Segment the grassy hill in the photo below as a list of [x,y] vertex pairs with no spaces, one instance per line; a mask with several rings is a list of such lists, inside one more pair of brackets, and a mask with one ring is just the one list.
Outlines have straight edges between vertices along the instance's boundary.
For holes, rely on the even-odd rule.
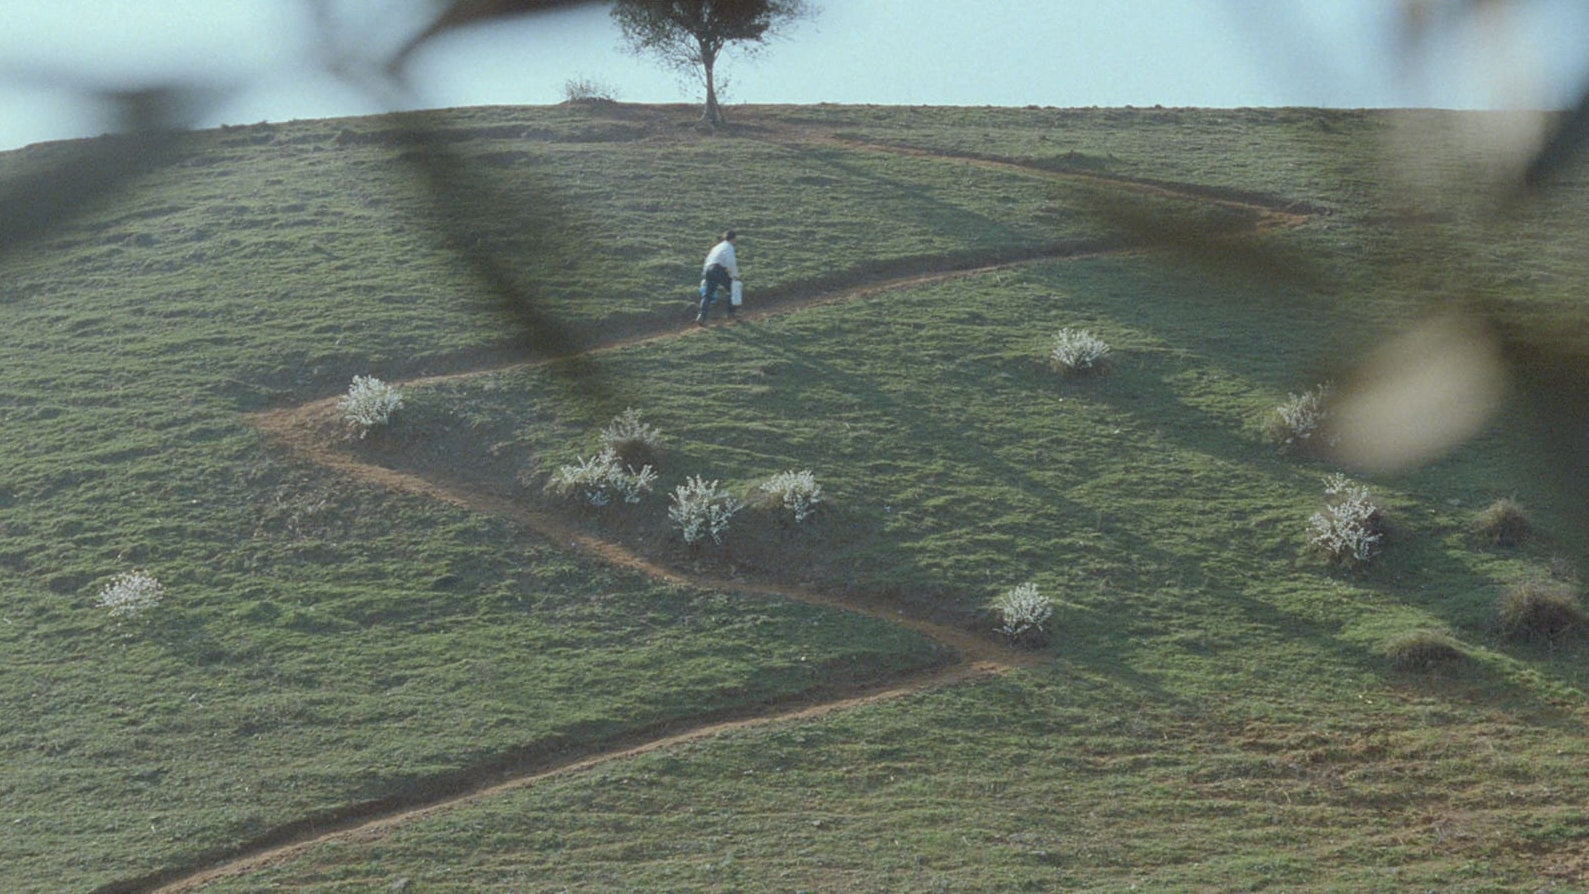
[[[0,645],[4,890],[452,890],[1119,890],[1123,889],[1528,890],[1583,883],[1588,830],[1583,647],[1575,636],[1519,642],[1497,628],[1496,600],[1518,582],[1551,579],[1573,588],[1582,530],[1519,408],[1431,466],[1362,479],[1387,511],[1385,555],[1359,570],[1334,566],[1306,548],[1330,464],[1277,451],[1263,425],[1280,401],[1332,377],[1400,327],[1451,303],[1482,307],[1510,331],[1573,333],[1584,231],[1578,182],[1505,217],[1482,189],[1423,191],[1385,158],[1410,118],[1363,112],[746,107],[721,134],[698,134],[683,109],[602,104],[262,125],[185,135],[175,160],[0,260],[0,452]],[[544,491],[554,470],[594,453],[600,428],[631,406],[663,433],[657,490],[637,507],[581,508]],[[779,470],[812,470],[826,499],[809,523],[746,509],[719,545],[685,546],[667,521],[667,493],[694,475],[743,493]],[[698,260],[724,226],[740,229],[749,321],[691,328]],[[1415,114],[1420,178],[1472,184],[1484,158],[1445,137],[1483,115]],[[1028,580],[1056,601],[1047,645],[1022,650],[997,636],[988,601]],[[355,374],[402,384],[408,400],[389,427],[352,439],[333,407]],[[1114,349],[1107,375],[1066,379],[1044,360],[1060,328],[1088,328]],[[106,581],[137,567],[167,585],[164,604],[120,624],[94,602]],[[1472,535],[1474,513],[1504,495],[1529,507],[1536,536],[1514,549]],[[1421,631],[1443,631],[1462,657],[1431,671],[1392,662],[1386,645]],[[0,175],[15,183],[58,168],[75,147],[52,143],[0,155]]]

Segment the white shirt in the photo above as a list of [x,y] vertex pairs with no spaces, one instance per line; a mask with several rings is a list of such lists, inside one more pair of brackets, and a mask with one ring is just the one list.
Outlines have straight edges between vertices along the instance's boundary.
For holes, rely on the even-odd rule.
[[703,273],[715,264],[721,264],[730,274],[733,279],[740,279],[735,250],[733,243],[725,240],[716,244],[708,254],[703,265]]

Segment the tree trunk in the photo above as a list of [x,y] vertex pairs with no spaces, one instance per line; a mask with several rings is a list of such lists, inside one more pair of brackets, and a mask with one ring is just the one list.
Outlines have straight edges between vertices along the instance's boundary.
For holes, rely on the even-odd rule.
[[717,98],[715,86],[715,53],[702,52],[702,59],[703,72],[706,89],[706,99],[701,122],[715,128],[722,123],[722,117]]

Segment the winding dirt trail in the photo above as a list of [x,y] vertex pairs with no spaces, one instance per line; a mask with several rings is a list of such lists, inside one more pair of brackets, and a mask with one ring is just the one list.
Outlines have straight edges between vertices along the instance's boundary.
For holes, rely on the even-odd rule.
[[[764,580],[699,575],[664,565],[614,541],[600,539],[555,514],[458,482],[404,472],[363,461],[325,434],[336,427],[336,396],[297,406],[253,414],[249,419],[272,443],[303,460],[388,488],[505,518],[550,541],[565,544],[605,562],[670,583],[697,588],[771,596],[862,614],[913,630],[945,647],[954,657],[943,663],[909,675],[747,708],[734,714],[646,730],[583,750],[519,758],[509,764],[486,767],[432,790],[425,800],[391,800],[351,806],[337,816],[298,823],[272,832],[223,860],[204,866],[163,872],[102,889],[121,892],[192,892],[222,880],[234,880],[295,858],[326,842],[369,843],[404,825],[566,775],[751,726],[808,721],[837,711],[991,677],[1040,662],[1039,656],[919,615],[900,603],[872,595],[838,597],[812,589]],[[1253,232],[1295,226],[1310,220],[1319,210],[1252,196],[1223,194],[1201,187],[1040,168],[1011,161],[862,142],[806,132],[778,135],[784,142],[843,146],[850,150],[897,154],[989,168],[1041,179],[1096,182],[1116,189],[1240,209],[1253,214]],[[977,276],[1047,260],[1123,255],[1145,251],[1149,246],[1123,243],[1099,246],[1049,246],[980,266],[923,260],[912,270],[786,293],[740,316],[750,321],[818,305],[855,300],[950,279]],[[567,355],[510,363],[488,362],[445,374],[413,378],[397,384],[415,388],[508,370],[562,362],[671,338],[694,337],[710,330],[660,323],[653,328],[606,339]]]

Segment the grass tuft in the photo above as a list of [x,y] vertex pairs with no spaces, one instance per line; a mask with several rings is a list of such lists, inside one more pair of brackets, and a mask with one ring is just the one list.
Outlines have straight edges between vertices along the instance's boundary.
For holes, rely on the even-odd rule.
[[1531,535],[1533,530],[1530,516],[1520,502],[1511,498],[1500,498],[1476,514],[1471,526],[1474,534],[1488,544],[1510,548],[1522,545]]
[[1384,646],[1384,653],[1396,670],[1415,671],[1432,670],[1466,661],[1468,655],[1448,631],[1424,629],[1409,632],[1389,640]]
[[1553,643],[1577,631],[1584,623],[1585,617],[1575,590],[1562,582],[1535,579],[1522,582],[1507,589],[1500,598],[1497,609],[1497,622],[1501,633],[1509,639],[1538,643]]

